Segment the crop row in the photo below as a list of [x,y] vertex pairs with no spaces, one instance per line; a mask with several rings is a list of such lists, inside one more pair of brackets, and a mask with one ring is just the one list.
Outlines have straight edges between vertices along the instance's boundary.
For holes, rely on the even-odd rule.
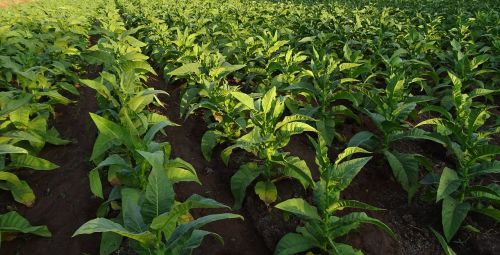
[[[72,142],[60,137],[59,133],[51,124],[51,120],[56,114],[55,107],[72,103],[71,97],[80,94],[73,84],[78,83],[78,74],[86,64],[80,55],[87,46],[90,29],[97,5],[80,3],[76,1],[66,1],[64,5],[60,5],[59,1],[44,1],[43,11],[36,6],[3,10],[0,17],[0,188],[11,193],[14,200],[30,208],[35,203],[36,197],[28,183],[17,176],[16,171],[23,169],[30,169],[38,171],[46,171],[56,169],[57,165],[38,156],[46,144],[63,145]],[[30,233],[46,237],[52,235],[45,226],[32,227],[18,212],[12,211],[0,216],[0,233],[12,235],[17,232]],[[85,5],[86,12],[81,11]]]

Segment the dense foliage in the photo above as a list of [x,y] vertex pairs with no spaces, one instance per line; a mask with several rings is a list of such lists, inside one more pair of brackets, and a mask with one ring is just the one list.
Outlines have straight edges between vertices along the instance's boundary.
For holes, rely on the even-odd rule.
[[[361,254],[358,250],[337,240],[364,223],[375,224],[394,237],[387,225],[363,212],[337,213],[344,209],[381,210],[356,200],[343,200],[340,195],[362,169],[371,167],[370,157],[358,157],[359,153],[381,157],[392,171],[394,178],[407,193],[409,204],[422,192],[441,208],[442,230],[432,230],[448,255],[455,253],[448,246],[470,212],[476,212],[500,221],[500,187],[495,179],[500,171],[498,138],[500,131],[500,117],[498,109],[500,54],[500,14],[495,0],[471,1],[417,1],[403,0],[371,1],[351,0],[347,1],[137,0],[94,1],[84,13],[77,10],[85,4],[68,0],[60,7],[54,1],[44,0],[46,10],[40,17],[39,3],[11,9],[0,16],[0,187],[11,192],[15,200],[29,206],[35,201],[30,187],[11,171],[20,168],[50,170],[58,166],[37,156],[46,143],[59,145],[67,143],[48,122],[56,104],[73,103],[64,94],[78,94],[73,84],[79,82],[96,91],[99,111],[90,115],[99,132],[90,158],[96,167],[88,174],[93,195],[105,200],[97,212],[98,217],[82,226],[75,234],[102,232],[101,254],[109,254],[119,248],[123,237],[129,238],[129,247],[141,254],[190,254],[210,232],[199,229],[204,225],[215,220],[241,217],[230,213],[210,215],[186,221],[189,210],[196,208],[227,208],[214,200],[194,195],[183,202],[175,201],[174,183],[188,181],[199,182],[196,171],[191,164],[179,158],[171,158],[169,142],[157,142],[156,135],[175,123],[151,109],[165,106],[158,96],[167,92],[145,86],[148,75],[158,73],[171,85],[182,87],[180,115],[188,118],[194,114],[202,114],[208,129],[200,140],[200,148],[207,162],[219,156],[227,166],[236,150],[246,151],[247,155],[228,183],[235,199],[234,209],[244,208],[247,192],[255,192],[265,205],[297,216],[303,224],[293,233],[286,234],[277,245],[275,254],[294,254],[310,251],[332,254]],[[316,179],[303,159],[284,150],[292,137],[308,134],[320,173]],[[443,169],[435,167],[427,153],[402,148],[401,143],[424,141],[437,147],[452,158]],[[276,184],[286,178],[294,179],[314,196],[282,200]],[[336,131],[346,123],[369,123],[372,128],[347,137]],[[97,79],[79,79],[79,69],[85,65],[97,65],[103,68]],[[102,178],[113,186],[111,193],[104,194]],[[89,46],[90,35],[99,39],[95,45]],[[212,155],[219,144],[224,148],[219,155]],[[60,8],[67,8],[64,15],[54,15]]]

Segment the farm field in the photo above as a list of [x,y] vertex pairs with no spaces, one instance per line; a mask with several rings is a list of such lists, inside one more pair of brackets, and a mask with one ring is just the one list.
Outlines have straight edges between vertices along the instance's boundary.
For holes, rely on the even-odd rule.
[[268,0],[116,0],[110,1],[42,0],[34,1],[0,1],[0,254],[218,254],[222,255],[353,254],[500,254],[500,79],[500,11],[496,0],[471,1],[431,0],[348,0],[344,1]]

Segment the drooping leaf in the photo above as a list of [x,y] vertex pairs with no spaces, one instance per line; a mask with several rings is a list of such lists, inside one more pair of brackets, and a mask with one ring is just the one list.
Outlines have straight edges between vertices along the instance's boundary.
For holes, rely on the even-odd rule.
[[274,251],[274,255],[292,255],[301,253],[309,250],[315,247],[313,243],[306,238],[299,234],[295,233],[288,233],[280,239]]
[[282,210],[293,214],[301,218],[307,219],[310,220],[316,220],[320,221],[321,219],[319,215],[318,214],[316,207],[312,206],[308,202],[301,198],[292,198],[278,204],[275,207]]
[[255,188],[255,192],[263,202],[267,205],[268,205],[276,201],[277,197],[277,189],[274,183],[269,181],[260,181],[256,183]]

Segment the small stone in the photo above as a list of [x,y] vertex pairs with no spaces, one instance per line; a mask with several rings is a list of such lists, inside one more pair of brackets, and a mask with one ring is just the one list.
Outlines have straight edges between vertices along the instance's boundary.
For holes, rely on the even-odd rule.
[[211,174],[215,172],[214,171],[212,168],[208,167],[206,167],[205,170],[207,174]]

